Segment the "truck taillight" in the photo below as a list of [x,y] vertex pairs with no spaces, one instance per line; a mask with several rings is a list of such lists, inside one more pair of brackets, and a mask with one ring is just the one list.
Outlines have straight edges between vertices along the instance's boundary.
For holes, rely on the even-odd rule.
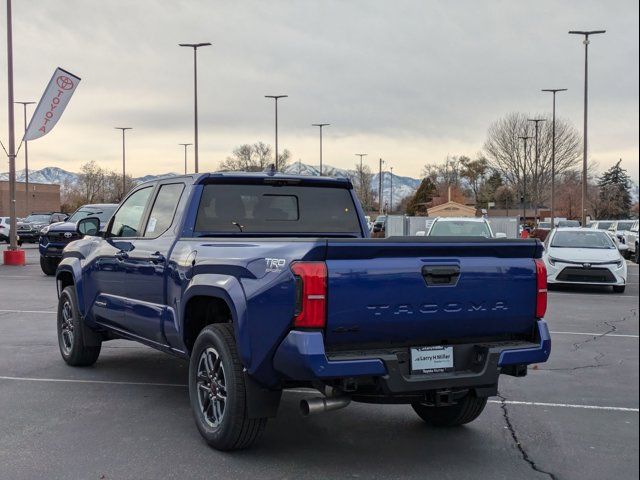
[[536,309],[535,316],[540,319],[544,317],[547,307],[547,270],[544,261],[540,259],[535,259],[536,273]]
[[296,280],[296,309],[293,322],[294,327],[307,328],[324,328],[326,323],[327,268],[325,262],[301,262],[292,263],[291,268]]

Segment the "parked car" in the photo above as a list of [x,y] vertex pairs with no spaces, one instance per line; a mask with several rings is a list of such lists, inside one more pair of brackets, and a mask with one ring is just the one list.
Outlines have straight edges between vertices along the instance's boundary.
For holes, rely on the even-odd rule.
[[536,226],[531,233],[531,238],[536,238],[543,242],[546,238],[552,228],[551,226],[551,222],[539,222]]
[[68,218],[64,221],[51,224],[42,228],[40,232],[39,243],[40,263],[42,271],[47,275],[54,275],[58,264],[62,256],[62,252],[66,245],[72,241],[80,238],[76,231],[76,225],[79,220],[90,216],[97,217],[100,221],[100,229],[103,229],[118,205],[116,204],[89,204],[81,207],[77,210]]
[[589,228],[601,230],[609,230],[612,225],[615,222],[612,220],[594,220],[589,226]]
[[561,220],[557,222],[557,227],[560,228],[565,228],[569,227],[574,228],[580,228],[581,226],[580,221],[576,220]]
[[67,217],[66,213],[56,212],[45,212],[43,213],[33,213],[29,215],[20,222],[17,223],[16,233],[19,237],[18,245],[22,245],[22,243],[37,243],[40,235],[40,232],[44,227],[53,223],[64,221]]
[[431,224],[427,232],[426,236],[431,237],[472,237],[495,238],[506,238],[506,234],[502,233],[498,233],[494,234],[489,223],[485,218],[473,217],[437,217]]
[[386,215],[379,215],[376,219],[373,224],[373,228],[371,230],[373,238],[384,238],[386,231],[386,223],[387,219]]
[[615,220],[609,228],[609,232],[616,236],[619,242],[624,244],[626,241],[624,235],[624,233],[630,230],[635,221],[633,220]]
[[10,227],[10,217],[0,217],[0,242],[4,242],[9,243]]
[[543,256],[547,269],[547,281],[549,285],[562,284],[608,285],[612,287],[614,292],[621,293],[625,291],[627,276],[627,265],[615,242],[607,232],[588,228],[557,228],[550,233],[545,243],[545,251]]
[[263,430],[268,417],[275,416],[284,387],[313,387],[325,394],[303,399],[300,406],[304,415],[346,407],[350,401],[410,404],[423,421],[443,427],[469,423],[481,414],[489,396],[497,395],[498,375],[525,376],[528,364],[547,361],[550,351],[550,337],[546,322],[546,272],[541,258],[542,246],[538,240],[409,238],[369,239],[365,220],[350,180],[262,173],[242,174],[236,172],[182,176],[140,184],[125,198],[101,235],[98,219],[90,217],[78,221],[77,233],[90,235],[67,245],[56,273],[59,296],[57,326],[60,354],[69,365],[84,366],[96,363],[103,342],[116,338],[130,339],[189,360],[188,384],[191,406],[197,428],[208,443],[217,449],[232,450],[251,446]]
[[635,220],[630,229],[624,233],[624,237],[625,243],[628,249],[628,257],[633,259],[636,264],[640,263],[640,257],[639,253],[640,249],[638,248],[639,242],[639,221]]

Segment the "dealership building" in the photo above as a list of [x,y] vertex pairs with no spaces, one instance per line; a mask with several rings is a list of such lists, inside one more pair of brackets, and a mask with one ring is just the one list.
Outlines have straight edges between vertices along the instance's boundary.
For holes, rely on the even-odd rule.
[[[29,190],[27,194],[26,189],[26,184],[23,182],[16,182],[16,217],[25,217],[32,212],[40,212],[59,211],[61,203],[60,194],[60,185],[55,184],[29,183]],[[0,181],[0,216],[9,216],[10,212],[9,181]]]

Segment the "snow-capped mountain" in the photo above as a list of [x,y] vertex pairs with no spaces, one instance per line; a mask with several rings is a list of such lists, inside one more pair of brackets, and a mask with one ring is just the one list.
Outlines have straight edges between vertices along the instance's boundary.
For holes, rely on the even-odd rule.
[[[388,204],[390,196],[392,183],[393,183],[393,204],[397,206],[402,199],[414,193],[420,184],[421,180],[410,177],[403,177],[388,172],[383,172],[383,199]],[[316,176],[320,175],[319,166],[313,165],[308,165],[301,162],[296,162],[285,168],[285,173]],[[353,181],[356,177],[356,170],[343,169],[327,165],[323,165],[323,175],[325,176],[349,178]],[[372,176],[371,185],[371,189],[377,194],[379,186],[379,173]]]
[[[73,186],[78,182],[79,174],[56,167],[46,167],[39,170],[29,170],[29,181],[35,183],[56,184]],[[403,198],[414,193],[420,183],[420,179],[400,176],[393,174],[393,204],[397,206]],[[294,174],[316,176],[320,175],[319,166],[297,162],[290,165],[285,169],[285,173]],[[353,181],[356,177],[356,171],[334,167],[329,165],[323,165],[323,175],[328,176],[349,178]],[[391,192],[391,172],[383,172],[383,201],[388,204]],[[178,174],[172,173],[155,175],[151,174],[135,178],[136,183],[143,182]],[[371,180],[371,188],[377,195],[379,182],[377,172]],[[18,170],[16,174],[17,181],[23,182],[25,178],[25,170]],[[0,180],[8,180],[8,173],[0,173]]]

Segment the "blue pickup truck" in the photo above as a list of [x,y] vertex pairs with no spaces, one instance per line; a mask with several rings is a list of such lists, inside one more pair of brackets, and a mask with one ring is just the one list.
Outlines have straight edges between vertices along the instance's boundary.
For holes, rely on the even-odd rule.
[[57,320],[58,342],[63,359],[71,366],[86,366],[97,362],[102,342],[114,339],[133,340],[189,361],[189,392],[195,423],[209,445],[225,451],[251,446],[277,411],[283,389],[309,387],[318,391],[301,401],[301,412],[306,415],[345,407],[351,402],[409,404],[425,422],[438,426],[455,426],[470,422],[481,414],[489,397],[497,394],[499,375],[525,376],[529,364],[546,361],[550,353],[550,335],[543,317],[546,309],[546,277],[540,241],[477,238],[417,237],[370,239],[362,210],[349,180],[268,173],[213,173],[173,177],[139,185],[124,199],[102,233],[97,218],[81,218],[76,227],[84,237],[67,245],[56,273],[59,301]]

